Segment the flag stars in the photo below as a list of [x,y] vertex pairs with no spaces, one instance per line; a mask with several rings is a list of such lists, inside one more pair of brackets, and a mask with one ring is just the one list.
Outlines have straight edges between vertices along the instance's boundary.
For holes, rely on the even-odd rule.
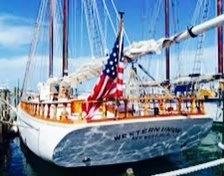
[[118,55],[114,52],[113,55],[115,57]]
[[112,61],[109,62],[111,66],[112,65],[115,63]]
[[108,69],[105,71],[108,73],[111,71]]

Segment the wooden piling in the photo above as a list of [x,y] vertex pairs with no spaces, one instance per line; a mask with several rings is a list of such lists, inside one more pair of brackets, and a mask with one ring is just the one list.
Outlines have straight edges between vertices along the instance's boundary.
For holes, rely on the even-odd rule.
[[222,90],[222,97],[221,95],[222,101],[222,126],[224,129],[224,90]]
[[2,123],[0,123],[0,144],[3,143],[3,136]]
[[3,139],[4,137],[9,131],[10,126],[7,124],[1,123],[4,122],[9,122],[10,118],[10,109],[8,105],[6,104],[9,103],[10,105],[10,91],[7,89],[0,89],[0,98],[6,102],[8,103],[0,102],[0,143],[2,143],[4,139]]

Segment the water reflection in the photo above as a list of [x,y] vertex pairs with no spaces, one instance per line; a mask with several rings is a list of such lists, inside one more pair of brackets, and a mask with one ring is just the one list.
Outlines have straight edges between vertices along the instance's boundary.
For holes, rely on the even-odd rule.
[[[162,157],[140,162],[119,165],[107,166],[84,168],[69,169],[56,166],[39,158],[31,152],[23,145],[18,137],[11,139],[0,146],[0,176],[3,175],[12,176],[16,175],[23,176],[35,176],[52,175],[57,176],[61,175],[66,176],[96,176],[127,176],[126,172],[127,168],[132,168],[134,172],[135,176],[143,176],[175,170],[181,168],[190,166],[220,158],[222,157],[222,151],[218,148],[217,144],[218,140],[222,138],[222,134],[217,132],[211,131],[209,135],[203,140],[199,146],[187,151]],[[222,175],[222,165],[217,167],[208,169],[188,175],[201,176],[218,176]]]

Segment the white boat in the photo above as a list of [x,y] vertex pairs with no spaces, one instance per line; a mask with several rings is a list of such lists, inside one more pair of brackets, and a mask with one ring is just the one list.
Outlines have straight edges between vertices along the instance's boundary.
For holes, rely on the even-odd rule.
[[[96,166],[133,162],[147,159],[185,150],[197,145],[209,132],[212,126],[212,117],[208,116],[202,100],[198,100],[194,97],[169,97],[158,95],[145,95],[136,99],[127,95],[121,98],[111,98],[86,100],[79,97],[75,97],[70,93],[71,87],[68,82],[71,78],[65,74],[65,78],[57,79],[51,78],[45,83],[41,85],[39,94],[25,95],[18,106],[18,117],[17,121],[20,135],[25,145],[38,156],[57,165],[65,167]],[[122,50],[120,46],[122,38],[122,20],[121,20],[119,33],[119,48],[116,54],[120,56]],[[83,107],[90,104],[97,106],[89,119],[90,111],[86,111]],[[186,32],[179,36],[178,40],[184,40],[180,37],[188,38],[188,34]],[[59,87],[59,92],[54,90],[57,84]],[[203,32],[201,27],[196,32]],[[174,36],[171,40],[177,40]],[[117,56],[118,60],[122,58]],[[118,79],[118,76],[113,79]]]
[[25,145],[38,156],[57,165],[67,167],[92,166],[96,166],[132,162],[143,160],[185,150],[197,145],[208,133],[212,125],[212,119],[204,115],[191,116],[143,117],[138,117],[131,119],[125,118],[121,120],[111,119],[103,121],[99,121],[88,123],[85,121],[79,121],[71,123],[62,123],[34,117],[20,109],[19,111],[20,135]]

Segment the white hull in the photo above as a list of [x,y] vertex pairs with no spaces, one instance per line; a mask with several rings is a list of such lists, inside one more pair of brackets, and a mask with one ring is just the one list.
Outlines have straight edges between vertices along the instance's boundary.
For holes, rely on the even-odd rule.
[[170,153],[181,151],[189,148],[198,144],[202,138],[207,135],[212,125],[212,119],[204,116],[191,118],[185,116],[154,118],[150,118],[102,122],[71,124],[61,124],[53,122],[47,122],[40,119],[33,118],[20,109],[19,108],[18,115],[19,130],[22,139],[26,146],[38,156],[44,159],[52,162],[59,166],[70,167],[90,166],[105,165],[138,161],[164,155]]

